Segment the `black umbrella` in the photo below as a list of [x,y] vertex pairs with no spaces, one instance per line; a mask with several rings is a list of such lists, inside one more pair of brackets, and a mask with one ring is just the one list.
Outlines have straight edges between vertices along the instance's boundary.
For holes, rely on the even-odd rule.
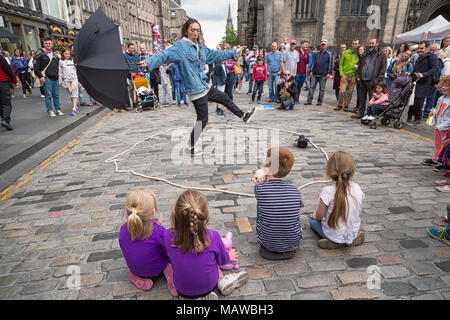
[[88,19],[74,40],[74,62],[77,68],[78,80],[84,87],[89,95],[99,102],[111,109],[121,106],[130,106],[130,101],[128,92],[127,79],[129,72],[129,68],[122,51],[118,26],[106,17],[100,8]]

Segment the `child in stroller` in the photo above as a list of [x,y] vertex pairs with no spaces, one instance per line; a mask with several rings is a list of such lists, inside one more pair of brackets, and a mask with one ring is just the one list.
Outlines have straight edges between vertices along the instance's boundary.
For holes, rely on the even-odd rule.
[[389,100],[389,91],[386,83],[382,82],[377,85],[377,86],[370,101],[369,100],[367,111],[367,115],[361,119],[365,125],[375,120],[376,112],[378,110],[385,110],[390,103]]
[[140,112],[145,109],[158,110],[160,109],[160,105],[158,100],[151,87],[150,84],[149,74],[132,74],[133,81],[137,98],[137,101],[135,105],[137,111]]

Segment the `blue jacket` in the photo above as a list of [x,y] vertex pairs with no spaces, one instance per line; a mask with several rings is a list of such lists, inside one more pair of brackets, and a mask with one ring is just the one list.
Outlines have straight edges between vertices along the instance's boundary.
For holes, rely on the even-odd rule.
[[[394,59],[388,67],[387,71],[386,71],[388,79],[387,84],[389,86],[393,79],[394,74],[392,73],[392,69],[396,61]],[[413,66],[411,62],[407,62],[407,63],[404,68],[401,75],[405,75],[405,73],[410,73],[410,75],[413,71]]]
[[127,52],[124,55],[129,68],[129,72],[130,74],[139,72],[139,68],[137,64],[139,61],[139,55],[135,53],[135,54],[132,55]]
[[315,75],[328,75],[326,74],[332,75],[333,70],[334,66],[334,60],[332,51],[326,50],[323,54],[321,50],[314,53],[313,52],[312,61],[311,72]]
[[181,76],[183,80],[187,94],[192,95],[199,94],[209,89],[209,85],[207,77],[204,71],[205,64],[209,64],[221,62],[233,58],[237,55],[237,50],[219,51],[212,50],[202,45],[199,45],[198,53],[196,46],[192,42],[185,38],[181,39],[183,40],[178,41],[171,47],[152,56],[145,60],[149,70],[151,70],[163,64],[177,63],[179,67]]
[[182,80],[178,65],[175,63],[171,65],[171,73],[173,81],[182,81]]
[[[26,58],[24,57],[19,58],[13,57],[10,62],[12,68],[16,74],[26,72],[28,69],[28,62]],[[19,65],[22,64],[22,66]]]

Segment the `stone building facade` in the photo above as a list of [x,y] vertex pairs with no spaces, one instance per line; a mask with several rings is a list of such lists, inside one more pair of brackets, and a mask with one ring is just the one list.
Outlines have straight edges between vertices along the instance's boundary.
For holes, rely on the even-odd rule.
[[322,38],[327,38],[330,48],[338,48],[341,43],[350,44],[353,39],[360,39],[363,44],[368,42],[370,38],[377,38],[382,45],[393,45],[395,36],[396,35],[420,26],[440,14],[450,21],[450,3],[445,0],[238,0],[238,39],[240,44],[244,44],[250,47],[256,45],[266,48],[270,48],[271,43],[275,41],[279,43],[286,37],[300,41],[307,40],[316,47]]

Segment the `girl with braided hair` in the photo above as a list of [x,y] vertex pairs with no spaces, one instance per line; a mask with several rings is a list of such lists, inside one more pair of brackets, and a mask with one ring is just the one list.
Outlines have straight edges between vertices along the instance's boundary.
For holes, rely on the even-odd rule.
[[345,246],[355,246],[364,243],[364,234],[360,229],[361,222],[360,215],[362,211],[362,201],[365,197],[358,184],[351,182],[356,170],[356,163],[352,155],[343,151],[338,151],[332,155],[327,164],[326,169],[326,175],[334,181],[333,185],[324,187],[321,193],[318,208],[311,216],[309,220],[311,228],[322,238],[318,241],[318,246],[323,249],[333,249]]
[[163,273],[167,279],[169,292],[174,296],[179,296],[173,284],[173,272],[167,256],[163,241],[163,237],[166,230],[155,216],[156,215],[161,219],[161,214],[158,208],[156,195],[152,192],[148,190],[138,190],[130,193],[127,198],[125,206],[127,215],[127,222],[122,225],[119,234],[119,243],[129,270],[128,277],[137,288],[146,291],[151,289],[153,285],[152,278],[158,277]]
[[216,286],[225,296],[230,294],[235,289],[245,284],[248,278],[247,272],[232,273],[224,276],[218,266],[237,260],[238,256],[235,248],[227,252],[218,232],[207,228],[209,218],[208,201],[204,195],[194,190],[187,190],[179,196],[172,211],[171,220],[171,228],[164,233],[164,243],[173,268],[174,284],[181,297],[192,299],[218,300],[218,297],[214,291]]

